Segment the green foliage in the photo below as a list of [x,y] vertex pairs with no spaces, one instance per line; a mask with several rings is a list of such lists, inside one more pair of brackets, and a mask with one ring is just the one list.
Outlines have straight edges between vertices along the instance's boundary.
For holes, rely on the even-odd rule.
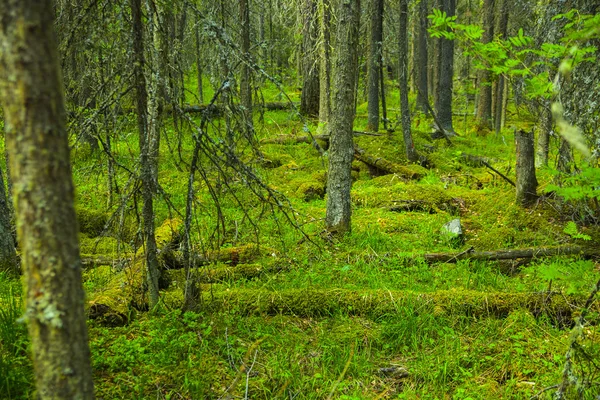
[[592,238],[588,235],[580,233],[575,222],[571,221],[569,221],[565,227],[563,231],[564,232],[570,236],[575,239],[580,239],[588,241]]

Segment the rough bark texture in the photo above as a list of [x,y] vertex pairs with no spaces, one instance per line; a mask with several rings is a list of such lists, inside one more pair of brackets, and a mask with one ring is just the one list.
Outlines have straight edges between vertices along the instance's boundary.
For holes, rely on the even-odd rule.
[[521,130],[515,132],[516,160],[516,199],[518,203],[524,206],[528,206],[534,203],[537,197],[536,193],[537,183],[535,172],[534,141],[533,132],[526,132]]
[[157,250],[154,229],[153,197],[155,182],[153,177],[150,156],[150,149],[147,112],[148,106],[148,96],[146,88],[146,81],[143,68],[145,64],[141,2],[140,0],[129,0],[132,12],[134,60],[134,82],[136,93],[136,101],[139,137],[140,156],[143,208],[142,212],[143,224],[143,230],[147,270],[147,276],[150,306],[154,307],[158,302],[158,267]]
[[[476,119],[479,127],[490,130],[492,127],[492,85],[491,87],[492,76],[491,72],[487,70],[480,70],[478,74],[479,95],[478,102]],[[492,41],[494,36],[494,10],[495,0],[484,0],[483,9],[483,20],[482,22],[484,31],[482,39],[482,43],[488,43]]]
[[[436,100],[436,113],[442,128],[449,132],[454,132],[452,120],[452,104],[453,82],[454,58],[454,40],[440,39],[440,65],[439,84],[437,90],[438,95]],[[455,0],[443,0],[444,9],[449,17],[455,15],[456,4]]]
[[6,191],[4,181],[4,173],[0,168],[0,271],[5,271],[17,275],[19,272],[19,266],[15,248],[15,243],[12,234],[12,230],[11,211],[9,205],[9,199],[7,199]]
[[358,65],[357,53],[358,45],[358,32],[360,20],[360,1],[344,0],[339,5],[337,22],[337,45],[334,53],[333,78],[333,104],[330,125],[329,173],[327,187],[326,226],[329,231],[342,234],[350,230],[351,210],[350,198],[351,178],[351,164],[354,156],[353,135],[353,122],[355,114],[354,100]]
[[428,57],[427,40],[428,36],[427,27],[427,0],[421,0],[419,5],[418,16],[418,25],[419,27],[417,40],[418,42],[416,58],[418,64],[414,66],[417,91],[417,108],[422,112],[426,114],[428,113],[428,108],[427,104],[428,100]]
[[322,123],[328,123],[331,110],[331,25],[331,7],[330,0],[319,0],[320,31],[320,77],[319,82],[320,86],[319,107],[319,121]]
[[414,144],[411,131],[411,122],[410,109],[408,95],[408,42],[407,38],[408,32],[408,4],[407,0],[400,0],[399,37],[398,35],[399,65],[399,76],[400,98],[401,120],[406,153],[407,159],[411,162],[418,162],[418,156]]
[[64,92],[55,38],[52,3],[48,0],[6,0],[0,8],[0,99],[3,105],[6,121],[6,140],[10,155],[19,238],[26,284],[27,305],[26,314],[31,341],[38,399],[94,399],[87,331],[84,314],[84,297],[74,204],[74,190],[72,182],[68,140],[65,124]]
[[309,116],[317,116],[319,112],[319,108],[320,104],[319,99],[320,92],[319,75],[319,62],[317,58],[318,51],[317,46],[318,29],[317,28],[318,21],[316,17],[317,11],[317,5],[316,0],[302,0],[303,26],[303,36],[302,47],[301,68],[303,80],[302,89],[300,110],[301,114]]
[[380,70],[382,51],[383,29],[383,14],[384,4],[383,0],[371,0],[371,28],[370,47],[369,64],[368,87],[368,119],[367,130],[378,131],[379,127],[379,90]]

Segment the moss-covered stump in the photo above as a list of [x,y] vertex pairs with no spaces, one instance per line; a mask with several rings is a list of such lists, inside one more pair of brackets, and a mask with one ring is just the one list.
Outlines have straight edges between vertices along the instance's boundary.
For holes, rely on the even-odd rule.
[[[146,264],[143,246],[135,253],[130,262],[125,264],[121,270],[107,266],[107,273],[110,277],[102,289],[92,294],[88,303],[88,313],[89,317],[110,325],[118,325],[125,324],[131,317],[136,310],[146,310],[147,304],[145,285],[146,273]],[[180,219],[167,219],[155,232],[157,246],[160,254],[177,240],[182,223]]]
[[[544,315],[563,327],[571,323],[572,317],[585,302],[585,298],[560,294],[536,293],[491,293],[461,290],[450,290],[425,293],[417,293],[409,291],[390,291],[380,290],[358,291],[339,289],[298,289],[275,292],[263,290],[248,290],[238,289],[205,293],[204,304],[216,311],[225,309],[247,315],[261,315],[290,314],[302,317],[325,317],[339,313],[369,317],[374,319],[399,317],[406,312],[432,313],[438,315],[463,315],[471,317],[485,317],[504,318],[512,311],[519,309],[528,309],[535,317]],[[595,303],[592,311],[600,312],[600,304]]]

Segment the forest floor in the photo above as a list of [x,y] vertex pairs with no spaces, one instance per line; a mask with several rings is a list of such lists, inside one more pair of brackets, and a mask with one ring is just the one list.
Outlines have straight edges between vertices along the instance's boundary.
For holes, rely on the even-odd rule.
[[[251,164],[265,183],[290,199],[287,213],[305,233],[291,226],[281,210],[273,211],[246,189],[244,180],[234,175],[228,183],[214,176],[216,166],[205,166],[207,180],[197,179],[192,241],[196,252],[209,255],[216,240],[229,254],[196,269],[202,295],[196,312],[181,312],[183,271],[166,270],[171,285],[163,291],[163,304],[152,313],[128,310],[128,324],[110,324],[100,319],[88,321],[97,398],[112,399],[527,399],[562,381],[565,354],[570,348],[572,323],[599,276],[598,263],[576,257],[537,258],[528,263],[466,260],[431,264],[421,256],[426,253],[530,248],[589,243],[581,238],[588,234],[596,244],[600,236],[595,227],[566,228],[574,212],[544,191],[552,181],[551,169],[538,170],[540,200],[527,210],[515,204],[514,187],[468,155],[482,157],[497,170],[514,179],[515,156],[512,129],[484,136],[474,133],[472,119],[458,115],[455,128],[460,134],[451,144],[430,138],[430,120],[420,117],[413,121],[416,149],[430,160],[420,179],[407,179],[397,174],[379,175],[358,160],[354,162],[352,197],[352,232],[343,238],[330,237],[324,232],[326,160],[308,143],[261,144],[262,154],[271,161]],[[75,145],[73,159],[83,257],[125,259],[136,254],[138,225],[131,205],[124,220],[104,229],[117,207],[107,208],[106,157]],[[24,326],[15,322],[22,308],[19,282],[0,275],[0,356],[0,398],[33,398],[32,373]],[[156,196],[156,227],[184,212],[193,142],[186,133],[179,147],[176,133],[170,127],[161,147],[159,180],[168,197]],[[583,399],[599,395],[597,359],[600,337],[597,311],[583,333],[574,371],[587,386]],[[260,140],[286,135],[306,136],[303,123],[289,111],[270,111],[254,123]],[[369,154],[406,166],[400,129],[380,136],[358,136],[355,142]],[[122,264],[87,266],[84,273],[87,295],[91,303],[105,292],[115,276],[126,272]],[[113,143],[116,161],[133,166],[137,143],[132,122]],[[457,241],[440,232],[443,224],[460,217],[465,241]],[[509,125],[529,129],[532,124],[524,111],[509,114]],[[366,105],[360,105],[354,129],[362,131],[366,122]],[[118,171],[121,193],[128,192],[126,171]],[[215,192],[220,201],[219,209],[212,204]],[[551,398],[551,389],[538,398]],[[307,128],[316,133],[313,122]]]

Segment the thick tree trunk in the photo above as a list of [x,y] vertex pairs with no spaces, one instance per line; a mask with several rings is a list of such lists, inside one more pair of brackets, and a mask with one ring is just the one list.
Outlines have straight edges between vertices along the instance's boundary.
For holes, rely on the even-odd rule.
[[32,347],[37,394],[38,399],[94,399],[87,331],[84,313],[84,297],[74,204],[74,191],[71,173],[68,137],[65,126],[65,111],[61,73],[55,36],[52,3],[48,0],[5,0],[0,8],[0,100],[3,104],[6,124],[6,141],[10,155],[18,229],[18,234],[26,285],[27,305],[26,314]]
[[145,63],[141,0],[129,0],[132,12],[132,31],[133,41],[134,73],[138,127],[139,134],[140,164],[141,172],[143,209],[142,211],[144,240],[147,271],[148,290],[150,307],[153,308],[158,302],[159,295],[158,290],[158,264],[156,242],[154,232],[153,196],[155,189],[155,181],[153,177],[150,156],[150,149],[148,123],[148,96],[146,86],[146,79],[144,75],[144,67]]
[[519,204],[523,206],[528,206],[534,203],[537,198],[536,191],[538,185],[535,172],[535,164],[534,141],[533,132],[526,132],[521,130],[515,132],[516,160],[516,199]]
[[350,199],[351,177],[351,164],[354,156],[353,135],[353,123],[355,115],[355,93],[358,65],[358,33],[360,21],[360,0],[343,2],[338,5],[337,32],[337,45],[334,52],[333,79],[333,100],[330,127],[329,172],[327,185],[326,226],[330,232],[342,234],[351,230],[351,208]]
[[418,16],[418,41],[416,61],[417,61],[415,66],[414,64],[417,93],[417,108],[423,113],[428,114],[428,72],[428,57],[427,40],[428,36],[427,27],[427,0],[421,0],[419,5]]
[[406,153],[407,159],[411,162],[418,162],[418,155],[414,146],[411,130],[411,122],[410,109],[408,95],[408,85],[407,81],[408,75],[408,42],[407,38],[408,32],[408,0],[400,0],[399,37],[398,35],[399,65],[400,106],[401,112],[401,120]]
[[[439,85],[437,89],[438,93],[436,105],[436,112],[439,122],[443,126],[439,127],[451,133],[454,132],[452,120],[452,105],[453,83],[454,57],[454,40],[440,39],[440,68]],[[444,10],[449,17],[455,15],[455,0],[443,0]]]
[[[483,69],[478,72],[479,95],[476,119],[480,128],[491,130],[492,126],[492,75],[490,71]],[[482,43],[488,43],[492,41],[494,36],[494,12],[495,0],[484,0],[483,7],[483,21],[482,21],[484,32],[482,39]]]
[[318,23],[318,18],[316,18],[317,10],[317,5],[316,0],[302,0],[303,35],[302,44],[301,70],[303,79],[302,88],[300,111],[302,115],[311,116],[318,116],[320,104],[319,98],[320,94],[319,73],[319,63],[317,59],[318,50],[317,45],[318,31],[317,27]]
[[377,132],[379,128],[379,92],[380,68],[382,56],[383,24],[383,20],[384,0],[372,0],[371,5],[371,30],[370,45],[369,64],[368,87],[368,117],[367,130]]
[[320,32],[320,77],[319,81],[320,85],[319,106],[319,123],[326,124],[329,120],[329,116],[331,112],[331,31],[331,7],[330,0],[319,0]]

